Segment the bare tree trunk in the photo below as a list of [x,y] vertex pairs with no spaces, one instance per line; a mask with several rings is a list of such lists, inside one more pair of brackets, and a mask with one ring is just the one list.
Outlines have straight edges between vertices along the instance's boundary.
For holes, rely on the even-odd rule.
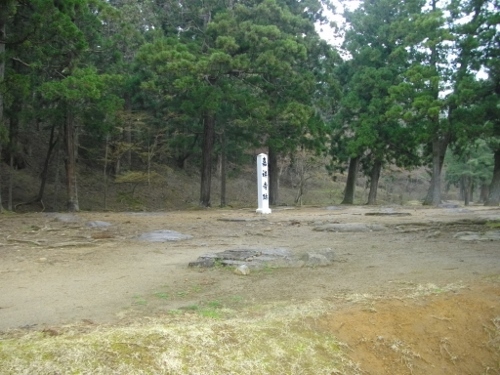
[[203,119],[204,133],[203,137],[202,154],[201,179],[200,190],[200,206],[205,207],[211,207],[211,188],[212,166],[212,158],[214,141],[215,131],[215,113],[206,112]]
[[481,184],[480,191],[479,203],[484,203],[487,201],[489,194],[489,185],[483,182]]
[[471,185],[470,181],[470,177],[466,176],[463,176],[462,178],[461,185],[462,183],[463,193],[464,205],[467,206],[470,204],[470,185]]
[[38,202],[42,201],[45,189],[48,176],[49,166],[51,157],[55,147],[58,141],[58,136],[55,140],[55,124],[51,128],[48,148],[44,163],[43,169],[41,173],[41,180],[38,195],[31,203]]
[[441,173],[442,167],[441,160],[443,154],[441,148],[441,144],[439,140],[434,140],[432,146],[433,152],[433,156],[432,167],[433,165],[431,184],[429,189],[428,198],[424,203],[436,206],[441,203]]
[[107,211],[107,205],[108,185],[108,178],[107,180],[108,174],[107,175],[108,162],[109,142],[109,134],[106,134],[105,141],[105,146],[104,165],[103,174],[104,190],[103,209]]
[[[132,124],[128,123],[124,130],[125,135],[125,139],[128,145],[128,148],[126,152],[126,167],[128,171],[132,170],[132,132],[131,125]],[[131,112],[131,100],[129,95],[128,94],[125,100],[125,110]]]
[[345,191],[344,192],[344,198],[341,204],[353,204],[354,200],[354,196],[357,177],[358,173],[359,163],[360,157],[358,156],[356,157],[352,157],[349,162],[348,173]]
[[13,211],[13,195],[14,175],[14,156],[12,152],[10,155],[9,168],[10,166],[8,176],[9,176],[8,195],[7,208],[9,211]]
[[227,194],[226,190],[227,180],[227,141],[224,129],[221,136],[221,153],[220,176],[220,206],[224,208],[227,204]]
[[77,190],[76,159],[76,137],[72,114],[67,111],[67,112],[65,118],[64,129],[66,153],[66,158],[65,162],[66,166],[66,176],[67,198],[67,210],[71,212],[79,212],[79,206]]
[[[2,161],[2,142],[0,138],[0,214],[4,212],[4,210],[2,202],[2,196],[1,192],[2,188],[2,175],[1,171]],[[0,120],[1,120],[2,115],[0,113]],[[0,121],[0,127],[2,126]]]
[[377,196],[379,179],[382,167],[382,163],[380,160],[376,160],[373,165],[371,174],[370,179],[370,188],[368,196],[368,200],[367,204],[370,205],[375,205]]
[[500,149],[497,149],[494,154],[494,168],[493,177],[491,183],[489,187],[489,193],[488,198],[485,203],[486,206],[498,206],[500,203]]
[[55,211],[59,211],[59,200],[60,178],[60,172],[61,156],[61,152],[59,146],[56,151],[55,171],[54,186],[54,197],[53,206]]
[[300,204],[301,207],[302,205],[302,197],[303,197],[306,180],[305,171],[306,168],[304,160],[298,161],[296,159],[294,169],[295,169],[297,173],[299,178],[297,194],[295,198],[295,205]]
[[425,198],[422,205],[431,205],[438,206],[441,202],[441,176],[442,168],[444,161],[446,150],[448,146],[449,141],[449,137],[447,136],[441,139],[435,139],[432,143],[432,174],[429,189]]
[[278,205],[279,199],[279,178],[278,157],[277,152],[271,147],[269,147],[269,153],[268,157],[269,161],[268,167],[269,183],[269,199],[270,205]]
[[11,105],[11,111],[9,127],[9,145],[7,149],[9,160],[9,171],[8,175],[9,179],[8,186],[8,191],[7,204],[8,210],[13,211],[13,196],[14,174],[15,166],[24,165],[23,159],[20,155],[19,148],[19,135],[20,119],[19,119],[22,108],[22,102],[18,95],[14,95],[14,99]]
[[[9,7],[4,5],[0,9],[0,82],[4,82],[5,68],[5,45],[4,41],[6,40],[6,27],[7,15],[6,11]],[[5,124],[4,123],[4,101],[3,92],[4,91],[0,90],[0,213],[3,213],[2,197],[1,193],[2,187],[1,164],[2,164],[2,147],[3,137],[2,137]]]

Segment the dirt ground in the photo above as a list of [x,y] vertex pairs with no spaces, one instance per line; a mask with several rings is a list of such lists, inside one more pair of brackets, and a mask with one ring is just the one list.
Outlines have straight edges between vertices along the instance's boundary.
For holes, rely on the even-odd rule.
[[[359,364],[361,374],[500,374],[500,241],[459,240],[455,235],[463,231],[484,232],[490,229],[486,221],[500,222],[500,209],[476,206],[465,208],[431,208],[395,206],[391,207],[326,207],[275,210],[269,215],[257,215],[254,210],[206,210],[148,213],[80,213],[76,215],[44,213],[0,216],[0,332],[15,329],[34,329],[80,322],[94,324],[123,322],[211,301],[235,308],[270,302],[299,302],[320,299],[335,302],[336,308],[316,322],[319,328],[330,331],[344,344],[351,359]],[[328,267],[266,268],[241,277],[226,268],[190,269],[186,265],[204,253],[249,247],[256,248],[286,248],[297,254],[330,248],[335,252],[335,262]],[[314,230],[317,226],[334,223],[362,223],[384,225],[383,231],[351,232],[327,232]],[[172,230],[191,235],[192,239],[173,242],[145,242],[138,239],[139,234],[155,230]],[[88,224],[97,221],[109,223],[108,227],[93,227]]]

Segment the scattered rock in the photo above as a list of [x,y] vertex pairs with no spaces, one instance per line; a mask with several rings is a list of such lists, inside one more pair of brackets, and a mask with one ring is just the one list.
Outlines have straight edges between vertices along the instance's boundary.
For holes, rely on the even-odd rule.
[[267,219],[265,218],[248,218],[234,217],[231,217],[227,218],[220,218],[216,219],[219,221],[230,222],[250,222],[263,221],[267,221]]
[[498,231],[488,231],[483,233],[475,232],[459,232],[454,235],[454,238],[465,241],[496,241],[496,240],[500,241],[500,230]]
[[382,225],[378,224],[373,224],[351,223],[347,223],[345,224],[328,224],[315,227],[314,228],[315,231],[339,232],[363,232],[378,231],[382,231],[386,229],[386,227]]
[[137,238],[142,241],[155,242],[162,242],[177,241],[191,239],[193,236],[180,233],[175,231],[169,230],[158,230],[153,232],[143,233]]
[[426,235],[425,237],[428,238],[436,238],[440,236],[441,235],[441,231],[437,230],[427,234]]
[[47,213],[46,216],[54,218],[54,220],[66,223],[75,223],[80,221],[81,220],[78,216],[74,214],[62,213]]
[[364,214],[366,215],[364,216],[411,216],[411,213],[399,212],[369,212]]
[[329,248],[306,253],[299,256],[293,256],[289,249],[281,248],[274,249],[236,249],[215,253],[208,253],[201,256],[195,261],[189,263],[188,267],[199,267],[206,268],[213,267],[217,265],[228,266],[232,266],[238,268],[244,266],[250,269],[258,269],[266,266],[277,267],[299,267],[306,266],[311,267],[331,265],[335,257],[333,251]]
[[85,247],[96,246],[94,242],[71,241],[70,241],[66,241],[68,242],[57,243],[48,245],[48,248],[56,248],[75,247]]
[[216,264],[217,256],[214,254],[204,254],[195,261],[188,264],[188,267],[192,267],[209,268],[214,267]]
[[250,270],[248,266],[244,265],[241,265],[236,268],[235,267],[234,273],[238,275],[242,275],[245,276],[250,274]]
[[91,221],[86,223],[87,226],[93,228],[106,228],[112,225],[111,224],[111,223],[103,221]]
[[300,260],[302,260],[303,261],[305,266],[315,267],[316,266],[325,266],[331,264],[331,263],[324,255],[316,253],[307,253],[302,256]]
[[99,231],[101,232],[93,233],[92,232],[91,238],[94,239],[98,240],[99,239],[107,239],[114,238],[115,236],[114,234],[108,231]]

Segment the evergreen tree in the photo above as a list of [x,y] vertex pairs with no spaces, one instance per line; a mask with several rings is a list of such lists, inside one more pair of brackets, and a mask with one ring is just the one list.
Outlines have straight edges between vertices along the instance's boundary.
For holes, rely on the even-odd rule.
[[371,182],[368,204],[376,204],[376,199],[378,182],[381,170],[386,163],[394,163],[404,166],[413,166],[417,161],[415,150],[418,145],[413,129],[401,117],[401,99],[394,99],[390,94],[402,81],[402,75],[409,66],[409,48],[407,34],[411,27],[413,19],[420,9],[421,3],[416,1],[402,3],[394,0],[374,2],[366,0],[355,11],[346,13],[346,19],[349,25],[345,38],[344,47],[352,56],[339,71],[343,84],[344,93],[339,112],[335,119],[333,133],[332,151],[338,164],[350,157],[348,179],[343,204],[353,204],[355,180],[358,169],[358,163],[362,163],[364,173],[368,176]]

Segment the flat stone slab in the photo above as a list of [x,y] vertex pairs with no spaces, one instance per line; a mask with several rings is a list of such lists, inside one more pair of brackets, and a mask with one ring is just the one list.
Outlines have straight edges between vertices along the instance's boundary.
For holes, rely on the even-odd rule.
[[347,207],[337,206],[328,206],[324,208],[327,210],[332,211],[345,210],[346,208]]
[[366,215],[364,216],[411,216],[411,213],[397,212],[369,212],[364,214]]
[[267,221],[267,219],[265,218],[248,218],[234,217],[232,218],[220,218],[216,219],[219,221],[228,222],[252,222],[263,221]]
[[316,231],[337,232],[361,232],[382,231],[386,229],[385,226],[378,224],[349,223],[348,223],[343,224],[328,224],[317,226],[312,229]]
[[469,232],[465,231],[467,232],[459,232],[454,235],[454,238],[465,241],[500,241],[500,231],[488,231],[483,233],[475,232]]
[[103,221],[89,221],[91,222],[87,222],[86,224],[88,227],[97,228],[105,228],[111,226],[111,223]]
[[188,267],[199,267],[206,268],[213,267],[217,265],[228,266],[237,268],[243,266],[253,269],[257,269],[265,267],[283,267],[324,266],[332,264],[334,260],[334,252],[330,249],[324,249],[313,252],[309,252],[295,257],[290,250],[285,248],[275,248],[273,249],[233,249],[215,253],[208,253],[201,256],[195,261],[189,263]]
[[137,238],[142,241],[155,242],[163,242],[178,241],[190,239],[193,236],[180,233],[175,231],[169,230],[158,230],[142,234]]

